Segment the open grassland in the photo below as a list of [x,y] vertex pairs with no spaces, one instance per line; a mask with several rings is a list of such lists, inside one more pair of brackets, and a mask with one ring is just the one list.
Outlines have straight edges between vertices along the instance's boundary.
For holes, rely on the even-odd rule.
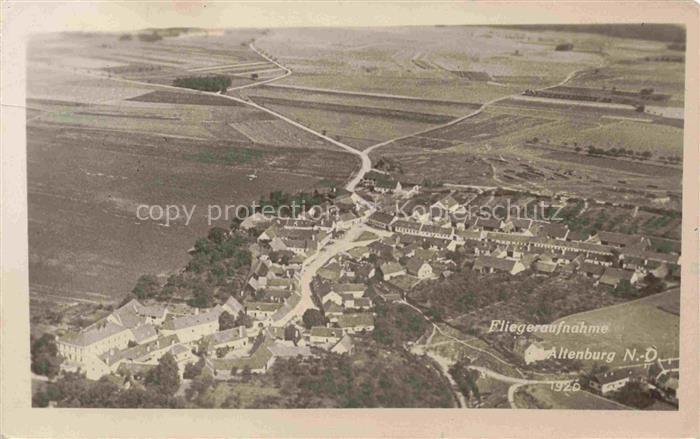
[[558,347],[563,347],[573,350],[584,350],[588,348],[592,351],[616,352],[616,356],[610,366],[622,366],[642,362],[638,360],[624,362],[625,349],[637,349],[637,356],[643,355],[648,347],[655,346],[660,358],[676,358],[679,352],[679,317],[661,309],[671,307],[677,300],[680,290],[676,289],[638,300],[561,318],[571,325],[583,320],[588,325],[609,325],[609,332],[605,334],[588,335],[568,334],[542,334],[542,337]]
[[537,408],[553,409],[594,410],[625,410],[625,407],[613,401],[606,399],[583,390],[575,391],[557,391],[553,390],[547,385],[528,385],[520,388],[516,391],[515,398],[515,402],[518,408],[533,409]]

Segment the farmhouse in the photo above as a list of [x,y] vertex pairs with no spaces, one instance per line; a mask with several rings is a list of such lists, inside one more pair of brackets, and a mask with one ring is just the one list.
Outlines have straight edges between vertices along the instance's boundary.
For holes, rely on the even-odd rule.
[[338,283],[340,284],[335,284],[331,287],[331,291],[340,294],[351,294],[354,298],[359,298],[363,296],[366,290],[366,285],[359,283]]
[[133,334],[130,329],[116,324],[110,321],[102,321],[85,331],[78,333],[58,338],[56,343],[59,354],[68,360],[80,363],[86,365],[93,361],[96,356],[113,349],[121,350],[127,347],[129,342],[133,340]]
[[617,369],[610,371],[596,374],[590,382],[591,387],[604,395],[617,390],[621,388],[631,380],[632,373],[632,369]]
[[368,218],[367,223],[372,226],[378,228],[386,230],[390,230],[390,226],[395,219],[392,215],[382,212],[375,212]]
[[246,347],[248,344],[248,338],[245,326],[238,326],[240,327],[232,328],[227,330],[216,332],[205,337],[204,339],[207,343],[207,346],[210,353],[216,351],[216,349],[223,348],[240,349]]
[[343,354],[346,353],[350,354],[353,349],[353,342],[351,337],[346,333],[337,344],[331,348],[331,352],[339,354]]
[[265,321],[270,319],[282,306],[282,304],[278,303],[261,302],[247,301],[245,304],[246,313],[253,318],[259,320]]
[[471,228],[474,230],[483,231],[496,231],[501,230],[504,226],[503,221],[493,218],[484,218],[478,217],[475,222]]
[[340,215],[337,220],[336,224],[339,230],[347,230],[361,222],[362,218],[358,216],[351,212],[347,212]]
[[473,269],[481,273],[506,272],[512,275],[519,273],[525,270],[524,265],[518,261],[517,261],[489,256],[478,256],[474,263]]
[[102,376],[117,371],[122,364],[144,364],[157,365],[158,360],[180,342],[177,335],[170,335],[161,337],[148,343],[121,350],[116,349],[112,349],[100,355],[98,361],[95,362],[85,371],[88,379],[98,379]]
[[381,179],[383,180],[376,181],[373,187],[376,192],[383,193],[389,193],[398,192],[402,190],[402,186],[400,182],[395,181],[386,179]]
[[161,328],[161,333],[164,335],[176,334],[182,343],[186,343],[197,340],[207,335],[212,334],[218,330],[219,326],[218,320],[222,310],[221,306],[217,306],[208,311],[197,314],[173,318],[166,320]]
[[547,342],[539,341],[530,342],[521,338],[516,344],[514,352],[521,356],[527,365],[537,362],[546,360],[556,352],[556,348]]
[[398,220],[393,224],[393,228],[395,232],[404,234],[413,235],[419,235],[421,226],[421,224],[416,222],[402,220]]
[[345,333],[353,334],[366,331],[367,332],[374,330],[374,316],[369,313],[355,313],[353,314],[344,314],[338,318],[338,325]]
[[549,239],[560,240],[566,240],[569,233],[569,227],[563,224],[546,223],[542,227],[539,235]]
[[604,266],[587,262],[584,262],[580,264],[578,271],[583,275],[590,278],[598,278],[603,274],[605,270]]
[[130,329],[133,334],[133,341],[138,344],[146,343],[154,340],[157,338],[157,334],[156,327],[150,324],[145,324]]
[[330,343],[334,344],[338,342],[343,337],[343,333],[342,329],[338,328],[332,328],[320,326],[316,326],[311,328],[310,335],[310,342],[316,344],[323,344]]
[[641,235],[630,235],[621,233],[601,231],[599,231],[590,239],[593,241],[605,245],[621,248],[625,248],[637,245],[638,244],[643,244],[645,240]]
[[330,302],[340,306],[342,306],[343,302],[343,300],[341,294],[337,292],[333,291],[329,291],[322,296],[322,303],[325,304]]
[[443,212],[449,213],[453,213],[464,212],[464,207],[459,204],[451,195],[448,195],[434,203],[431,207],[431,212],[433,208]]
[[509,218],[504,224],[503,228],[505,232],[523,234],[531,236],[533,234],[531,229],[533,222],[531,219]]
[[323,307],[324,314],[329,321],[333,323],[337,321],[337,317],[343,314],[343,307],[337,303],[331,300],[324,302]]
[[599,281],[601,284],[608,285],[613,287],[617,287],[621,281],[625,280],[631,284],[635,284],[639,279],[639,275],[637,272],[615,268],[607,267],[601,277]]
[[395,277],[406,274],[406,270],[399,264],[395,262],[387,262],[380,265],[380,269],[382,273],[384,280],[389,280]]
[[419,257],[412,257],[406,264],[406,268],[408,273],[421,279],[427,279],[433,275],[433,270],[430,264],[429,264]]
[[207,358],[205,365],[213,374],[216,379],[228,379],[235,373],[242,373],[245,369],[256,374],[265,373],[274,363],[275,357],[270,348],[275,342],[267,337],[263,342],[250,356],[246,357],[222,358]]
[[234,316],[238,316],[239,312],[245,312],[245,309],[241,303],[232,296],[227,300],[222,307],[222,310],[227,312]]

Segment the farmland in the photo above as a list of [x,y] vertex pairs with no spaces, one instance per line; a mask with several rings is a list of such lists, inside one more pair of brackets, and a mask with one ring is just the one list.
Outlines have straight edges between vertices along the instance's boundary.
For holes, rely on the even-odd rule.
[[[311,188],[322,180],[344,181],[356,165],[355,160],[319,138],[279,120],[273,120],[267,114],[222,97],[181,92],[114,80],[117,76],[149,82],[169,83],[160,75],[210,75],[234,65],[259,62],[261,58],[247,47],[249,33],[243,32],[235,37],[225,36],[176,40],[167,38],[159,42],[119,41],[115,35],[101,35],[93,39],[68,34],[50,41],[36,40],[30,44],[28,91],[28,167],[30,268],[32,308],[57,303],[118,301],[142,273],[166,274],[186,263],[188,247],[209,228],[205,218],[208,205],[246,204],[274,190],[292,191]],[[139,204],[198,206],[188,227],[182,220],[167,225],[156,221],[139,221],[134,214]]]
[[636,349],[643,354],[648,347],[656,346],[660,358],[676,358],[679,352],[679,316],[668,312],[664,309],[671,309],[678,300],[680,290],[676,289],[634,301],[560,318],[571,324],[582,321],[589,325],[609,325],[610,329],[608,333],[589,336],[566,334],[556,335],[543,333],[543,337],[557,346],[562,346],[572,350],[585,349],[617,353],[611,366],[623,366],[630,363],[624,361],[625,349]]
[[[162,273],[182,265],[187,259],[186,251],[196,237],[206,232],[206,206],[247,203],[272,190],[311,187],[320,180],[344,175],[351,170],[343,166],[343,154],[329,151],[290,148],[252,147],[230,142],[220,142],[215,146],[206,141],[102,130],[87,130],[77,127],[47,125],[29,128],[29,166],[30,270],[32,289],[41,295],[50,294],[111,301],[128,289],[142,272]],[[198,207],[192,223],[188,226],[181,222],[165,227],[162,223],[136,220],[135,209],[140,204],[177,204]],[[245,175],[257,171],[258,178],[251,182]]]
[[549,386],[543,385],[529,385],[520,388],[516,391],[515,398],[516,405],[520,408],[569,409],[588,410],[623,410],[627,408],[619,404],[583,390],[575,391],[554,391]]
[[[305,30],[289,29],[273,32],[260,39],[260,45],[272,52],[280,54],[280,60],[298,73],[287,78],[280,83],[357,91],[381,92],[468,102],[483,102],[545,83],[563,79],[570,70],[598,64],[601,60],[598,54],[586,52],[557,52],[552,49],[561,38],[571,38],[591,47],[599,47],[602,43],[573,34],[528,32],[476,27],[434,27],[412,28],[399,27],[379,29],[315,29]],[[475,72],[469,76],[461,72]],[[319,38],[326,44],[318,45]]]

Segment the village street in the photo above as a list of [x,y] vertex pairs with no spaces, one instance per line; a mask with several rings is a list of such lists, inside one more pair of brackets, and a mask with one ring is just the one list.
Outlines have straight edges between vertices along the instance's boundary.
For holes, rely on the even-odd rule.
[[327,245],[306,260],[302,266],[300,281],[301,298],[294,308],[282,318],[274,322],[272,326],[283,327],[289,323],[298,319],[300,320],[306,310],[312,308],[316,308],[312,298],[311,284],[319,269],[324,266],[327,262],[338,254],[359,246],[367,245],[376,240],[359,241],[355,241],[363,232],[370,231],[376,235],[376,231],[370,229],[362,224],[358,224],[346,231],[343,237]]

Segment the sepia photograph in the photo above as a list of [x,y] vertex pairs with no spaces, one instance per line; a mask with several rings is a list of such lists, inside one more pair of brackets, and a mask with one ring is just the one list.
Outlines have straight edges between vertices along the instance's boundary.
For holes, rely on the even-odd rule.
[[[688,27],[681,22],[629,22],[497,24],[409,24],[229,26],[222,19],[206,27],[194,19],[191,26],[137,26],[131,23],[77,30],[32,29],[27,36],[25,70],[26,200],[28,337],[21,340],[30,356],[24,372],[32,377],[26,398],[34,409],[256,409],[436,409],[487,410],[676,412],[684,406],[681,389],[697,391],[697,376],[683,379],[681,338],[697,343],[697,334],[681,335],[681,290],[682,268],[697,265],[696,254],[684,255],[683,233],[685,196],[698,197],[682,183],[691,145],[686,143]],[[212,7],[235,10],[234,3]]]

